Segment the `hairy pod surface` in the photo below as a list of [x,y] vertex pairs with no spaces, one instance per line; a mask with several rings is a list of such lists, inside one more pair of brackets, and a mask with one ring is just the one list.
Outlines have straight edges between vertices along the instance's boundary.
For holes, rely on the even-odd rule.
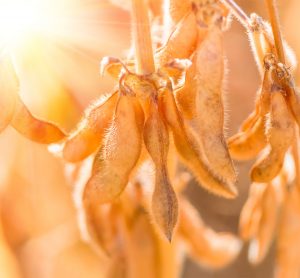
[[223,46],[223,34],[219,27],[214,26],[209,31],[204,41],[202,42],[201,47],[197,52],[197,68],[196,75],[197,83],[196,104],[197,116],[191,123],[200,139],[203,149],[211,167],[214,169],[215,173],[231,183],[236,183],[236,175],[232,160],[229,154],[224,134],[224,125],[223,88],[224,69]]
[[228,144],[229,150],[232,157],[237,160],[247,160],[252,159],[258,155],[267,145],[266,128],[267,115],[270,110],[271,79],[270,75],[270,71],[265,71],[262,86],[259,93],[257,97],[255,110],[246,120],[242,125],[240,132],[228,139]]
[[161,97],[160,101],[165,118],[172,131],[174,141],[176,148],[184,163],[192,172],[201,186],[214,194],[229,198],[233,198],[237,196],[237,191],[234,185],[221,179],[212,172],[204,156],[201,152],[196,139],[194,137],[185,127],[176,105],[175,100],[171,91],[166,90]]
[[86,114],[83,118],[79,124],[77,129],[67,140],[64,145],[63,151],[63,155],[64,159],[70,162],[77,162],[82,160],[91,154],[95,151],[102,145],[102,141],[106,130],[109,126],[111,122],[115,105],[116,105],[118,95],[119,94],[115,93],[100,104],[96,104],[86,112]]
[[169,38],[165,45],[156,53],[155,58],[159,65],[163,66],[168,63],[175,58],[181,58],[179,59],[189,58],[195,49],[196,45],[197,37],[197,26],[195,17],[193,13],[189,13],[178,23]]
[[169,14],[173,22],[174,23],[178,23],[187,13],[191,12],[192,8],[191,1],[189,0],[185,1],[177,0],[170,0],[169,3]]
[[155,165],[155,186],[152,199],[152,211],[156,222],[169,241],[171,241],[173,231],[177,222],[178,214],[178,204],[176,195],[170,181],[168,171],[166,166],[169,146],[169,136],[167,127],[164,122],[156,103],[151,103],[149,118],[146,121],[144,129],[144,139],[146,147]]
[[282,167],[286,152],[291,145],[294,135],[294,121],[292,116],[288,108],[282,91],[273,91],[271,97],[270,127],[268,130],[268,141],[270,145],[270,151],[258,159],[258,160],[254,165],[251,171],[251,179],[256,182],[268,182],[277,176]]
[[142,144],[141,134],[142,130],[141,120],[138,118],[142,116],[137,113],[136,106],[140,106],[135,98],[128,96],[119,96],[112,123],[108,131],[104,140],[103,147],[99,150],[101,153],[98,157],[99,161],[95,163],[94,172],[87,184],[84,193],[84,203],[88,205],[91,203],[95,202],[99,204],[113,201],[117,197],[118,197],[127,185],[130,173],[135,166],[140,156]]

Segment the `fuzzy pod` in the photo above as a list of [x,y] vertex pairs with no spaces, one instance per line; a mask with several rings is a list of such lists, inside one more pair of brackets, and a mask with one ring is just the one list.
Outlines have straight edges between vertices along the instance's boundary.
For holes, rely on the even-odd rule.
[[168,63],[175,58],[184,59],[190,57],[196,47],[197,38],[198,34],[196,21],[195,17],[193,13],[189,13],[177,24],[174,30],[171,34],[168,40],[164,46],[156,53],[155,58],[157,62],[161,67]]
[[201,186],[210,192],[228,198],[233,198],[237,196],[237,190],[233,183],[227,182],[217,176],[213,173],[204,156],[201,152],[197,141],[193,135],[185,126],[177,108],[174,97],[171,91],[166,90],[161,97],[160,101],[166,121],[170,127],[172,132],[175,146],[183,162],[192,172]]
[[127,96],[120,96],[118,100],[111,125],[105,137],[102,148],[98,151],[101,153],[97,156],[98,161],[94,163],[94,170],[92,175],[86,185],[83,198],[86,207],[95,202],[99,204],[111,202],[120,195],[127,185],[131,172],[137,163],[141,153],[142,144],[142,140],[141,136],[142,132],[142,121],[140,118],[144,114],[138,114],[140,110],[136,109],[139,105],[138,100],[133,97]]
[[9,56],[4,56],[0,62],[0,76],[1,80],[0,91],[0,132],[4,130],[10,123],[13,117],[15,111],[16,101],[16,97],[18,93],[19,89],[19,82],[11,60]]
[[251,170],[251,179],[256,182],[268,182],[277,176],[282,167],[284,161],[285,155],[288,149],[291,145],[294,137],[294,120],[292,115],[289,110],[283,95],[284,92],[279,90],[280,91],[273,91],[271,97],[270,125],[267,136],[268,136],[268,141],[270,145],[270,151],[261,156],[256,162],[253,166]]
[[116,105],[118,94],[114,93],[113,95],[98,104],[97,102],[90,108],[86,111],[84,116],[77,128],[76,131],[71,134],[64,144],[63,151],[63,155],[64,159],[70,162],[77,162],[82,160],[97,150],[101,146],[103,139],[105,133],[111,122],[115,105]]
[[266,128],[267,115],[270,111],[271,89],[271,71],[265,70],[264,76],[261,88],[258,94],[256,101],[256,105],[255,110],[246,120],[242,125],[240,132],[228,139],[228,145],[230,153],[233,158],[237,160],[247,160],[252,159],[258,155],[267,145]]
[[177,222],[178,214],[178,204],[176,195],[170,181],[167,165],[167,161],[169,149],[169,135],[167,127],[164,122],[156,103],[152,101],[149,115],[144,128],[144,139],[145,145],[155,165],[155,186],[152,198],[152,211],[155,221],[169,241],[171,241],[173,231]]

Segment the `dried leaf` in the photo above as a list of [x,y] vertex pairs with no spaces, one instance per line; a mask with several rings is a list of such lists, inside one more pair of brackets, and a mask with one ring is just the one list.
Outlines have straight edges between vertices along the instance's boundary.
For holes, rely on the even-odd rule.
[[197,36],[198,36],[197,27],[194,14],[193,13],[189,13],[176,25],[175,29],[170,36],[166,44],[156,53],[155,58],[157,62],[161,66],[163,66],[171,61],[175,58],[184,59],[189,58],[193,52],[196,46]]
[[224,135],[224,120],[223,93],[222,87],[224,75],[223,40],[222,32],[217,26],[209,30],[208,35],[197,50],[197,69],[195,78],[197,86],[196,89],[196,118],[191,121],[192,126],[199,137],[205,154],[216,175],[220,175],[221,178],[231,183],[236,183],[236,173],[229,153]]

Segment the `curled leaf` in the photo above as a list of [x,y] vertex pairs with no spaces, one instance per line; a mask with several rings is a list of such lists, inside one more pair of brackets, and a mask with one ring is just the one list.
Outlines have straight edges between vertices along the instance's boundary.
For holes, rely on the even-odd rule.
[[229,154],[226,141],[224,135],[224,116],[223,93],[224,64],[223,51],[223,34],[219,27],[212,27],[209,31],[205,39],[197,50],[196,57],[196,63],[197,65],[195,78],[196,80],[196,86],[195,102],[196,116],[191,122],[192,127],[198,135],[205,154],[209,163],[213,169],[216,175],[220,175],[222,179],[232,183],[236,183],[236,175],[232,160]]
[[256,157],[267,144],[265,132],[265,124],[263,119],[259,118],[252,127],[249,128],[246,132],[242,132],[235,135],[228,139],[228,145],[229,151],[233,159],[240,160],[248,160]]
[[229,150],[232,157],[237,160],[248,160],[256,157],[267,144],[266,129],[266,125],[265,121],[270,109],[270,104],[271,80],[270,71],[266,70],[264,76],[263,83],[257,98],[255,110],[247,119],[242,125],[240,132],[228,139],[228,144]]

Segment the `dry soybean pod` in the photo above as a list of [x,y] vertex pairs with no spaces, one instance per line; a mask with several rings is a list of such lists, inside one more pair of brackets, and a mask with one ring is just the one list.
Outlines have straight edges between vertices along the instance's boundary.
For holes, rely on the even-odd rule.
[[178,207],[177,198],[173,188],[170,182],[169,176],[166,163],[167,163],[169,144],[169,136],[167,127],[164,122],[157,105],[156,100],[153,100],[150,107],[150,112],[144,128],[144,139],[145,145],[155,165],[155,186],[152,198],[152,211],[156,222],[169,241],[171,241],[173,231],[177,222],[178,214]]
[[118,100],[111,126],[110,127],[104,140],[103,147],[99,156],[99,162],[94,162],[98,169],[94,169],[94,173],[86,185],[84,193],[84,203],[87,205],[95,200],[100,204],[103,203],[110,202],[120,195],[126,186],[131,172],[135,166],[140,156],[142,144],[141,134],[142,130],[141,121],[137,119],[136,104],[137,100],[133,97],[121,95]]
[[195,17],[193,13],[189,13],[178,23],[169,38],[165,45],[155,54],[155,58],[157,62],[161,67],[168,63],[175,58],[181,58],[179,59],[189,58],[195,49],[198,34],[196,21]]
[[291,145],[293,139],[294,133],[294,120],[287,106],[284,95],[285,92],[275,88],[271,93],[271,102],[270,123],[270,127],[268,131],[268,141],[270,145],[270,151],[262,156],[258,160],[254,165],[251,170],[251,179],[256,182],[268,182],[275,178],[279,172],[281,170],[286,152]]
[[109,126],[111,122],[113,115],[114,108],[116,104],[117,100],[117,93],[115,93],[100,104],[95,104],[85,112],[85,115],[79,124],[75,132],[68,138],[64,144],[63,152],[63,156],[67,161],[72,162],[77,162],[82,160],[94,152],[101,144],[106,130]]
[[255,121],[251,122],[248,126],[248,128],[243,130],[237,134],[228,139],[228,144],[229,150],[232,157],[237,160],[248,160],[253,158],[257,156],[260,152],[267,144],[266,131],[266,127],[265,122],[267,113],[269,112],[270,106],[271,79],[270,70],[265,70],[262,86],[259,94],[257,100]]
[[165,118],[172,131],[173,136],[175,145],[178,152],[184,164],[192,171],[200,185],[209,191],[215,194],[228,198],[233,198],[237,196],[237,190],[234,185],[225,181],[214,175],[209,167],[205,158],[201,153],[194,137],[188,131],[185,127],[182,119],[176,106],[172,91],[166,89],[164,93],[161,97],[160,103],[161,103]]
[[196,72],[195,76],[197,92],[195,98],[196,117],[190,121],[192,127],[195,131],[200,140],[203,151],[216,175],[220,175],[221,178],[232,183],[236,183],[236,175],[232,160],[229,154],[224,134],[224,118],[223,93],[224,64],[223,49],[223,35],[221,29],[214,25],[209,31],[206,37],[202,43],[200,49],[197,49]]

